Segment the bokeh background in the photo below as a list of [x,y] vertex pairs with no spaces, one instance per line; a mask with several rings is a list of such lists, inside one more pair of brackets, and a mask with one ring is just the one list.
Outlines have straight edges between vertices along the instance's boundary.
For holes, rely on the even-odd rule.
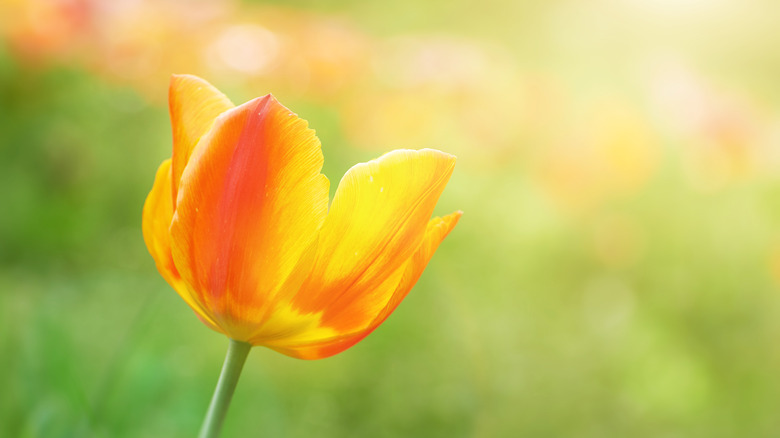
[[204,327],[157,273],[140,235],[141,208],[159,163],[171,153],[166,101],[170,73],[194,73],[208,79],[238,103],[271,92],[310,123],[321,139],[332,189],[349,166],[397,148],[437,147],[460,157],[437,212],[465,211],[460,224],[441,247],[413,292],[381,328],[348,352],[323,361],[298,361],[261,348],[252,350],[225,425],[224,437],[780,437],[780,2],[773,0],[499,0],[293,1],[1,0],[0,5],[0,435],[10,437],[191,437],[197,433],[223,359],[227,340]]

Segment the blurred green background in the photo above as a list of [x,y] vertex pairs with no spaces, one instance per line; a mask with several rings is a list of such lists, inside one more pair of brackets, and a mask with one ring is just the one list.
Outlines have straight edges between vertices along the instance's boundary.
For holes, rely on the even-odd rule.
[[170,130],[166,106],[169,74],[194,73],[208,79],[238,103],[270,92],[308,121],[321,138],[332,188],[350,166],[396,148],[435,147],[459,156],[457,169],[438,206],[438,213],[464,210],[460,224],[440,248],[413,292],[381,328],[355,347],[326,361],[298,361],[258,347],[251,353],[226,422],[224,436],[343,437],[775,437],[780,435],[780,18],[780,3],[773,0],[496,0],[239,2],[122,0],[0,0],[0,436],[13,437],[190,437],[196,434],[213,389],[228,342],[201,324],[158,274],[141,238],[141,209],[159,163],[170,154]]

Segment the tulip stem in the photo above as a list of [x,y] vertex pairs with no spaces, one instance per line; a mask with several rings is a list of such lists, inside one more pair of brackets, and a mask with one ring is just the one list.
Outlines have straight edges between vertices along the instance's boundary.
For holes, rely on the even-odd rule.
[[252,346],[251,344],[230,339],[226,356],[220,376],[208,410],[199,434],[199,438],[214,438],[218,437],[231,400],[245,361]]

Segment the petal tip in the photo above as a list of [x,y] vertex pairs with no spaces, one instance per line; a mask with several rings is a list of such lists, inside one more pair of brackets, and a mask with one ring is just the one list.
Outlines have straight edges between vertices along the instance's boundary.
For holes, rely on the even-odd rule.
[[457,156],[454,155],[437,149],[429,148],[424,148],[426,149],[421,149],[420,152],[435,153],[433,154],[439,155],[443,158],[453,161],[453,162],[457,160]]
[[444,226],[448,229],[447,234],[456,226],[463,214],[463,210],[458,210],[450,214],[442,217],[441,217],[439,223],[438,221],[439,226]]
[[187,81],[187,80],[205,82],[205,80],[197,76],[189,74],[179,74],[173,73],[175,74],[171,74],[169,83],[171,88],[175,87],[182,82]]
[[198,80],[202,81],[206,80],[196,75],[187,73],[172,73],[171,76],[171,81],[177,80],[192,79]]

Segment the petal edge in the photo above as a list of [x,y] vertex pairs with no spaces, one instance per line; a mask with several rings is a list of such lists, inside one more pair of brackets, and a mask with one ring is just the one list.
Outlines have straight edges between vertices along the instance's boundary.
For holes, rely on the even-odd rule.
[[173,214],[173,208],[171,200],[171,158],[162,162],[156,173],[154,184],[144,204],[142,216],[142,230],[145,243],[155,262],[157,268],[161,275],[167,282],[195,312],[201,320],[214,330],[220,331],[198,297],[189,289],[183,281],[174,263],[171,252],[171,244],[169,230]]
[[172,198],[175,202],[181,177],[200,138],[210,130],[218,116],[234,106],[226,96],[208,82],[196,76],[190,75],[172,75],[169,88],[169,109],[173,134],[172,173]]
[[428,263],[442,241],[452,230],[457,224],[462,214],[461,210],[444,217],[434,217],[428,224],[423,242],[411,258],[399,269],[403,272],[398,283],[394,285],[384,285],[390,288],[387,292],[389,299],[378,314],[363,329],[353,332],[306,344],[269,346],[271,348],[286,355],[298,358],[311,360],[327,358],[348,349],[366,337],[385,321],[407,295],[419,279]]

